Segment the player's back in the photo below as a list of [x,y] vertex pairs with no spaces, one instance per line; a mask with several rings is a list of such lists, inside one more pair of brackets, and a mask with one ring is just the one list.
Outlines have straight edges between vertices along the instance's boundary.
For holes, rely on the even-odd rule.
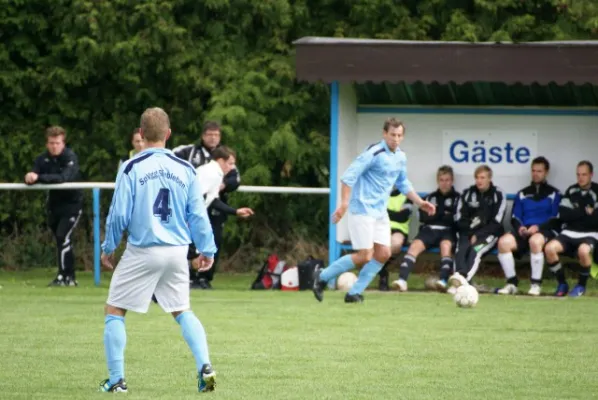
[[187,162],[177,158],[170,150],[162,148],[152,148],[144,151],[123,165],[121,179],[129,179],[132,198],[131,218],[128,227],[128,242],[136,246],[141,247],[168,245],[188,245],[191,241],[189,230],[187,223],[187,207],[189,195],[189,189],[195,178],[194,168]]

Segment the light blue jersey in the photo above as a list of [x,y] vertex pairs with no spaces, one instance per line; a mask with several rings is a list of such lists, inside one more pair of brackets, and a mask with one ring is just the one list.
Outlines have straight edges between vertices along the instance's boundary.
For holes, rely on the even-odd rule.
[[412,184],[407,177],[407,162],[405,154],[399,148],[393,153],[384,140],[372,145],[357,157],[341,177],[341,181],[352,189],[349,207],[351,213],[357,215],[366,215],[379,218],[387,214],[387,204],[394,185],[401,193],[406,194],[413,190]]
[[102,249],[105,254],[112,254],[118,246],[124,231],[128,231],[128,243],[138,247],[163,246],[181,246],[190,244],[192,239],[199,252],[208,257],[213,257],[217,250],[202,193],[194,168],[189,163],[174,156],[171,150],[160,148],[149,148],[122,164],[117,175],[115,190],[106,224],[106,234]]

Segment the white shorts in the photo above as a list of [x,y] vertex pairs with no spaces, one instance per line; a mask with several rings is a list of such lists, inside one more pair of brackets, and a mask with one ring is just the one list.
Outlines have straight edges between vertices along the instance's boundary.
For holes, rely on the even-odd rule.
[[126,249],[115,270],[110,283],[107,304],[119,308],[140,313],[147,313],[154,294],[161,308],[166,312],[184,311],[190,308],[189,291],[189,269],[187,259],[188,246],[159,246],[142,248],[127,244]]
[[375,243],[390,247],[391,241],[391,234],[390,221],[387,215],[377,219],[373,217],[364,215],[357,215],[349,213],[348,218],[348,229],[353,250],[373,249]]

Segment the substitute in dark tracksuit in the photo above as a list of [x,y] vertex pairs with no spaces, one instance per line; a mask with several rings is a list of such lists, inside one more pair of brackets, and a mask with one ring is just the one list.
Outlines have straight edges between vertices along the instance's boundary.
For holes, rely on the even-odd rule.
[[[82,210],[83,195],[81,190],[50,190],[47,203],[48,217],[48,224],[54,235],[57,245],[58,271],[56,278],[49,284],[52,286],[76,286],[72,233],[79,220]],[[65,146],[66,131],[57,125],[46,129],[46,143],[47,151],[38,156],[35,160],[33,170],[25,175],[25,183],[30,184],[41,183],[52,184],[78,181],[80,177],[78,158],[74,152]]]
[[[585,159],[577,164],[577,183],[569,187],[564,194],[559,207],[559,220],[563,223],[561,232],[556,238],[547,243],[544,249],[547,263],[551,271],[555,273],[558,284],[555,296],[560,297],[567,295],[577,297],[584,295],[586,291],[586,286],[590,273],[594,251],[598,246],[598,183],[593,182],[593,164]],[[578,275],[578,283],[570,292],[560,260],[560,254],[578,259],[581,269]]]
[[454,292],[458,286],[468,284],[476,273],[483,256],[491,251],[504,231],[502,223],[506,208],[506,198],[503,192],[492,183],[492,170],[486,164],[476,168],[474,176],[476,183],[464,191],[460,199],[455,217],[458,226],[459,236],[455,260],[456,266],[456,272],[450,277],[449,282],[452,287],[450,292]]
[[[240,176],[238,170],[234,168],[224,176],[219,199],[214,200],[208,209],[208,213],[214,234],[215,242],[218,250],[215,256],[213,267],[208,271],[196,273],[194,269],[190,268],[191,278],[191,288],[212,289],[211,284],[219,257],[222,240],[222,233],[225,221],[229,215],[237,215],[238,210],[227,205],[228,193],[236,191],[240,184]],[[211,154],[213,150],[221,145],[221,139],[220,124],[210,121],[204,124],[200,141],[194,144],[179,146],[172,150],[176,156],[189,162],[196,168],[207,163],[211,160]],[[198,254],[193,244],[191,244],[189,250],[188,259],[196,258]]]

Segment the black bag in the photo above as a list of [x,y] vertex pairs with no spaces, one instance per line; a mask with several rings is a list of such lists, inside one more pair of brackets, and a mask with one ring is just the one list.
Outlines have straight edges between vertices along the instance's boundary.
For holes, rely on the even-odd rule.
[[314,259],[311,255],[308,258],[297,265],[298,269],[299,281],[299,290],[311,290],[313,286],[313,275],[316,268],[322,269],[324,268],[324,264],[323,260],[319,259]]

